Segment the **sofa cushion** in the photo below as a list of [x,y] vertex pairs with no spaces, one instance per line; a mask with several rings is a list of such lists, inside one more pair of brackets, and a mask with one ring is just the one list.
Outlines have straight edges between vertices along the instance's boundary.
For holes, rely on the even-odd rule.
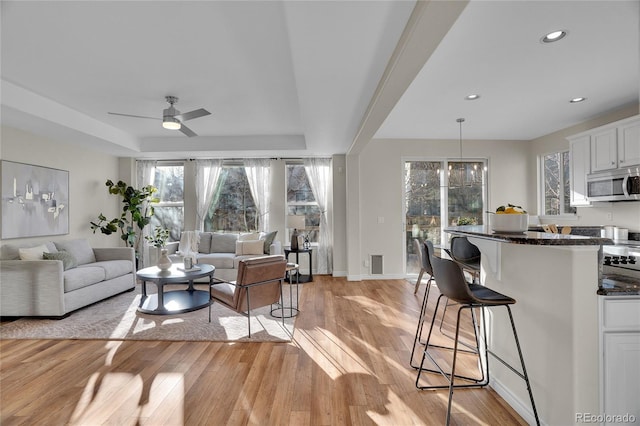
[[235,255],[257,255],[264,254],[264,242],[261,240],[251,240],[247,241],[236,241],[236,248]]
[[221,269],[234,269],[235,252],[230,253],[221,253],[199,254],[197,256],[197,262],[200,263],[209,264]]
[[[5,260],[20,260],[20,256],[19,251],[20,248],[27,248],[42,245],[42,243],[32,243],[28,244],[4,244],[0,249],[0,259]],[[44,244],[50,253],[57,252],[56,247],[53,242],[49,241]]]
[[67,270],[63,273],[64,281],[64,289],[65,293],[95,284],[105,280],[106,274],[103,268],[88,265]]
[[20,248],[18,249],[20,260],[43,260],[43,254],[49,252],[49,250],[45,244],[44,244],[33,247],[25,248]]
[[102,268],[105,272],[105,279],[108,280],[122,276],[133,272],[133,263],[128,260],[112,260],[108,261],[102,261],[82,266],[79,268],[94,267],[98,267]]
[[95,255],[93,250],[86,239],[74,239],[76,240],[71,240],[59,242],[54,243],[59,251],[63,250],[72,254],[76,258],[78,265],[82,265],[92,263],[96,261]]
[[209,253],[235,253],[236,246],[236,242],[238,239],[238,234],[232,233],[212,233],[211,238],[211,245]]
[[44,252],[41,257],[46,260],[59,260],[63,262],[63,268],[65,271],[69,269],[75,268],[77,265],[77,261],[72,254],[65,251],[58,251],[60,252],[52,253]]
[[264,253],[266,254],[270,254],[271,245],[275,239],[277,232],[278,231],[267,232],[269,233],[261,232],[260,235],[260,239],[264,241]]
[[209,253],[210,251],[211,243],[211,239],[212,233],[210,232],[201,232],[200,234],[199,232],[198,252],[201,253]]

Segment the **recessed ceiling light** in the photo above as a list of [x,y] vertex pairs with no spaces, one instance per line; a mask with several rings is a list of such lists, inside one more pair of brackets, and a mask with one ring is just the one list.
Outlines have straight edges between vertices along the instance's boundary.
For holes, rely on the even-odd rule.
[[585,101],[588,98],[584,97],[577,97],[570,100],[570,103],[577,103]]
[[558,41],[565,37],[568,33],[567,31],[563,30],[559,30],[548,33],[540,40],[544,43],[550,43]]
[[475,100],[481,97],[480,96],[479,94],[470,94],[465,97],[465,100]]

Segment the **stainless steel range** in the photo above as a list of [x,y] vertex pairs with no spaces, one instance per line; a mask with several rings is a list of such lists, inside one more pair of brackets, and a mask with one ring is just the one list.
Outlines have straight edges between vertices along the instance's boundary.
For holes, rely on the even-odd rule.
[[602,279],[598,294],[640,294],[640,241],[628,240],[630,241],[616,241],[616,245],[607,245],[603,246]]

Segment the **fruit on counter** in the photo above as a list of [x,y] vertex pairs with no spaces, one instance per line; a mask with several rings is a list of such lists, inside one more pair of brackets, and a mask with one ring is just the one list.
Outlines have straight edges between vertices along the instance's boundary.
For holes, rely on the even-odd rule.
[[527,212],[520,206],[515,205],[511,204],[506,205],[508,206],[501,205],[503,206],[499,206],[496,210],[496,214],[526,214]]

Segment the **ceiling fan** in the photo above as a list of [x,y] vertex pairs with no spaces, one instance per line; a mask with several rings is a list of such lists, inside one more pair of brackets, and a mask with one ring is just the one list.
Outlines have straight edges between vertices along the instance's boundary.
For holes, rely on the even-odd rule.
[[166,96],[165,100],[170,104],[169,108],[164,109],[163,112],[162,118],[127,114],[111,112],[107,114],[115,115],[138,118],[161,120],[164,128],[172,130],[179,130],[184,134],[189,137],[197,136],[197,134],[183,124],[183,122],[189,120],[212,114],[203,108],[202,108],[191,111],[190,112],[182,113],[173,106],[178,102],[178,97],[172,96]]

